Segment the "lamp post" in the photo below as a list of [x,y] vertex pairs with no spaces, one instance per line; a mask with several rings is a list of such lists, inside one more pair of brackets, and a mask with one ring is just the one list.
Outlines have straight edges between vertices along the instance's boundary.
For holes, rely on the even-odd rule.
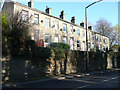
[[91,6],[96,3],[103,1],[104,0],[98,0],[100,1],[96,1],[92,3],[86,7],[85,8],[85,19],[86,31],[86,71],[88,71],[88,63],[87,65],[88,61],[88,43],[87,30],[87,8]]

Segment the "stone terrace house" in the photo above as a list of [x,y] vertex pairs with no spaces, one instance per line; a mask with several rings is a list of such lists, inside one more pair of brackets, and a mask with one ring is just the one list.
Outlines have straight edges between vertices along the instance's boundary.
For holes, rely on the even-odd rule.
[[[21,12],[23,16],[22,16],[24,20],[29,17],[32,16],[33,16],[31,24],[32,23],[34,23],[32,28],[31,33],[30,32],[32,38],[30,39],[37,41],[35,42],[42,41],[44,43],[44,47],[48,46],[51,42],[61,42],[66,43],[70,45],[70,49],[72,50],[76,50],[85,51],[86,49],[86,33],[85,26],[83,22],[78,25],[77,26],[76,21],[74,15],[71,19],[71,22],[65,20],[65,15],[64,11],[61,11],[60,16],[61,17],[58,17],[51,15],[51,8],[47,7],[46,8],[45,12],[43,12],[34,8],[34,1],[32,0],[29,1],[31,2],[28,2],[28,6],[22,4],[14,1],[9,0],[12,2],[5,3],[2,10],[4,14],[5,13],[6,13],[6,17],[9,18],[9,15],[12,13],[16,13],[17,11]],[[92,26],[88,26],[88,50],[93,49],[105,50],[105,48],[109,48],[109,38],[93,31],[92,28],[93,28]]]

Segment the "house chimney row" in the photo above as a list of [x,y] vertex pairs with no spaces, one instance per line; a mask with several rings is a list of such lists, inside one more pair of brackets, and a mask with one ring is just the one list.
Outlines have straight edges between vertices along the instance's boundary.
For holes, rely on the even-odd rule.
[[74,16],[71,18],[71,22],[75,24],[76,22],[75,16]]
[[28,3],[28,6],[32,8],[34,8],[34,0],[30,0]]
[[88,26],[88,29],[93,30],[93,26]]
[[83,22],[79,24],[81,25],[79,26],[85,27],[85,23]]
[[64,11],[65,10],[61,11],[60,18],[64,20],[65,20],[65,16]]
[[47,5],[46,8],[46,10],[45,10],[47,14],[50,14],[51,16],[51,7],[50,9]]

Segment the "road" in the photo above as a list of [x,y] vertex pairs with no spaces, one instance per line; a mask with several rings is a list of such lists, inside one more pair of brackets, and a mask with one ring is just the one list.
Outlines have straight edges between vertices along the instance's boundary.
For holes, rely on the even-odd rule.
[[40,89],[45,88],[54,88],[52,89],[58,88],[60,89],[65,88],[71,90],[77,90],[81,88],[119,88],[120,90],[120,81],[119,83],[120,79],[120,69],[115,69],[117,70],[111,70],[103,72],[102,71],[98,73],[91,73],[88,75],[81,76],[77,77],[70,78],[61,80],[56,79],[52,80],[44,81],[37,82],[25,84],[19,84],[14,87],[16,88],[35,88],[33,89],[42,88]]

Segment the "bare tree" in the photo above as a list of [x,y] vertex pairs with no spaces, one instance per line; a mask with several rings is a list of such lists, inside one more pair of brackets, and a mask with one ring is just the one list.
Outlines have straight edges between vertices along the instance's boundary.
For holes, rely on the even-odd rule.
[[20,55],[22,51],[23,53],[24,51],[26,47],[25,48],[26,42],[27,41],[31,39],[30,34],[31,33],[29,33],[32,26],[31,22],[32,18],[31,17],[27,17],[25,21],[24,19],[21,12],[15,12],[17,13],[13,13],[8,20],[9,30],[10,32],[8,34],[9,38],[8,42],[10,42],[9,47],[12,55]]
[[115,28],[111,26],[113,25],[106,20],[102,18],[99,18],[101,19],[97,21],[95,26],[95,30],[99,33],[103,35],[108,37],[110,42],[109,45],[110,43],[110,47],[111,49],[112,45],[116,43],[116,34],[118,33],[115,33],[114,29]]

